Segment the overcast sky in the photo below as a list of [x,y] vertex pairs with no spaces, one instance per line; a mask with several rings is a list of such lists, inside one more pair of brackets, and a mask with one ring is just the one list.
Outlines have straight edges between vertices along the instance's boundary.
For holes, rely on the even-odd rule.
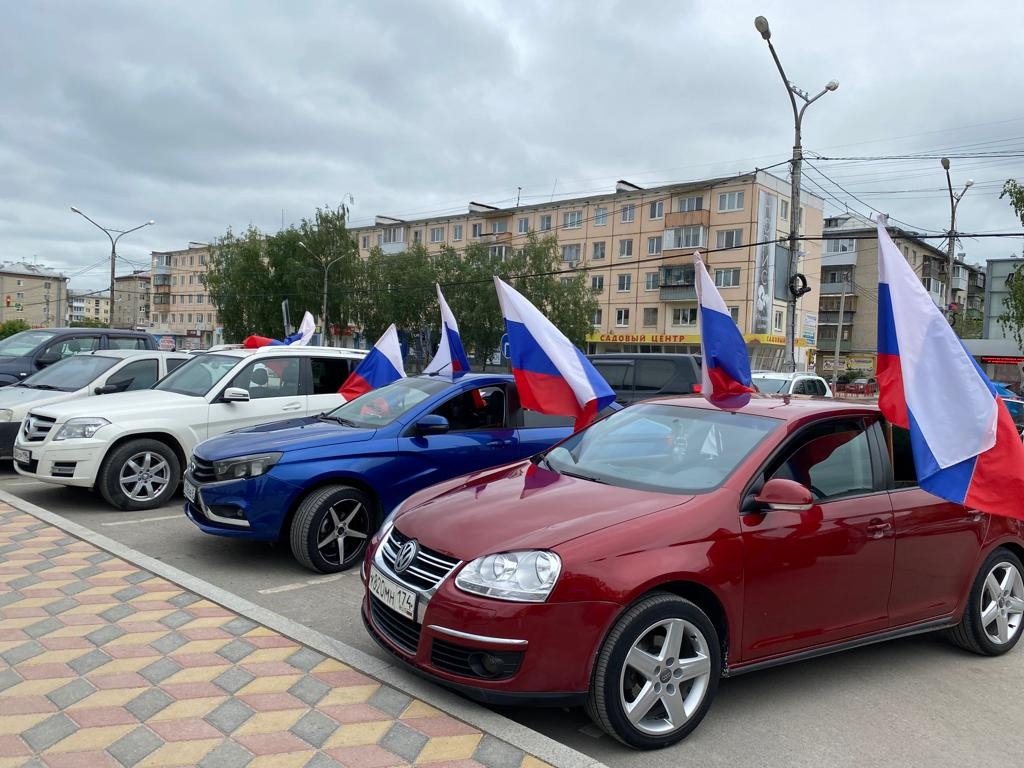
[[[619,177],[647,186],[745,171],[787,159],[792,143],[792,119],[785,91],[752,18],[766,14],[788,77],[813,93],[834,77],[842,86],[809,109],[804,126],[804,149],[832,156],[873,156],[923,152],[1024,151],[1024,109],[1019,82],[1024,48],[1024,6],[1016,2],[887,2],[877,3],[560,0],[430,0],[167,2],[69,1],[5,3],[0,45],[5,61],[0,82],[0,261],[37,260],[72,274],[73,287],[103,287],[109,246],[103,234],[68,209],[75,204],[106,227],[129,228],[152,218],[157,225],[127,236],[119,246],[122,271],[149,264],[150,250],[171,250],[251,224],[270,232],[352,195],[354,223],[368,223],[376,213],[405,216],[464,211],[468,200],[511,205],[521,185],[524,202],[611,190]],[[938,159],[916,161],[814,162],[846,192],[807,168],[808,178],[860,213],[870,205],[921,229],[946,231],[950,205]],[[1024,176],[1024,158],[953,158],[954,183],[977,182],[958,210],[959,231],[1021,231],[1020,223],[999,193],[1003,179]],[[1021,252],[1020,239],[964,241],[970,260]]]

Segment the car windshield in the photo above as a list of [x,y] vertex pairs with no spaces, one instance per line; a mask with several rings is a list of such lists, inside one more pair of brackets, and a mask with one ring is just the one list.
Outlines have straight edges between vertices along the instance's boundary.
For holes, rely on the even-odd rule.
[[71,392],[87,386],[99,376],[119,362],[121,358],[83,354],[66,358],[47,367],[22,381],[18,386],[39,389],[50,389]]
[[553,448],[541,460],[542,465],[566,475],[616,486],[677,494],[706,492],[719,486],[769,433],[780,427],[781,420],[734,411],[718,410],[650,403],[632,406],[616,413],[571,437]]
[[204,396],[240,362],[240,357],[211,354],[204,354],[187,361],[155,385],[153,389],[200,397]]
[[780,393],[786,390],[790,381],[789,379],[772,377],[754,376],[752,381],[760,393]]
[[450,387],[451,383],[440,378],[432,377],[415,377],[402,379],[384,387],[373,390],[346,403],[327,414],[327,418],[336,420],[348,426],[364,428],[377,428],[390,424],[411,410],[426,399]]
[[44,331],[25,331],[14,334],[0,342],[0,356],[24,356],[30,353],[40,345],[55,337],[57,333]]

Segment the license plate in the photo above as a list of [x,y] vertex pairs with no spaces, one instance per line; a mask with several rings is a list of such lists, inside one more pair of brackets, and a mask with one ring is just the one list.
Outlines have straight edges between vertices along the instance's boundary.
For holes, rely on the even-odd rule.
[[186,499],[190,502],[195,503],[197,494],[197,487],[186,479],[183,484],[183,492]]
[[32,451],[15,447],[13,450],[13,459],[18,462],[23,463],[29,463],[31,460],[31,452]]
[[371,568],[369,583],[369,591],[389,607],[402,615],[412,620],[416,621],[416,594],[411,591],[400,586],[384,576],[375,568]]

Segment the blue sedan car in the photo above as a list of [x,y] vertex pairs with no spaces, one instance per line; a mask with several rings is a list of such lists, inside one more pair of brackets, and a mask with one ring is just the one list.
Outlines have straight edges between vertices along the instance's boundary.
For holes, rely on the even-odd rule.
[[469,374],[454,382],[437,377],[417,376],[377,389],[320,416],[251,427],[206,440],[196,448],[184,479],[185,513],[201,530],[209,534],[265,541],[289,540],[295,558],[307,567],[323,573],[341,571],[359,562],[370,537],[401,501],[425,487],[468,473],[520,460],[543,450],[572,433],[571,419],[543,415],[521,408],[512,376]]

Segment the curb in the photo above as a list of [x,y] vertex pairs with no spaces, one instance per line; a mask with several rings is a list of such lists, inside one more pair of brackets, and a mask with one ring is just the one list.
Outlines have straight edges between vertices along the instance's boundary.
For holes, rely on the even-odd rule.
[[191,575],[0,489],[0,501],[89,543],[138,567],[159,576],[247,618],[348,665],[357,670],[410,695],[494,737],[502,740],[558,768],[607,768],[604,764],[574,749],[421,679],[393,664],[374,657],[324,634],[255,604],[230,592]]

